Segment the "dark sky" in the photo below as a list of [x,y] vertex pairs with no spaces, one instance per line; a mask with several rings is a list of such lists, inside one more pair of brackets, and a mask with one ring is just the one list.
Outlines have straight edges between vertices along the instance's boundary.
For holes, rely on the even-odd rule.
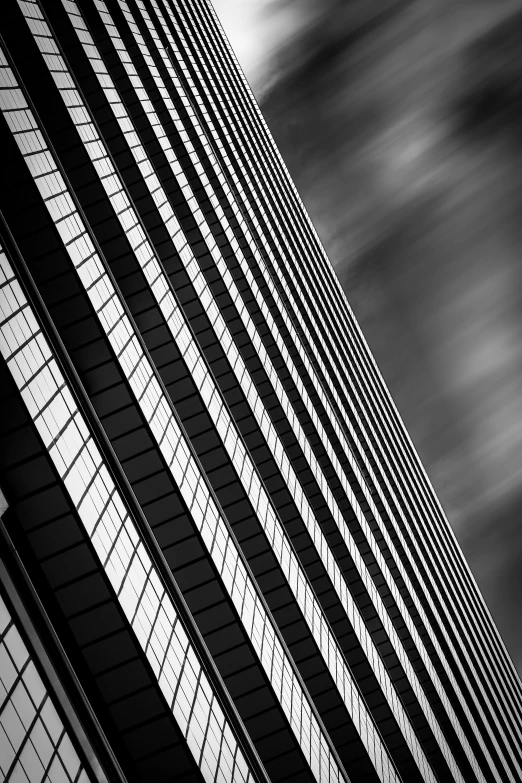
[[214,0],[215,5],[303,199],[321,237],[513,659],[522,673],[522,634],[519,610],[522,574],[522,0]]

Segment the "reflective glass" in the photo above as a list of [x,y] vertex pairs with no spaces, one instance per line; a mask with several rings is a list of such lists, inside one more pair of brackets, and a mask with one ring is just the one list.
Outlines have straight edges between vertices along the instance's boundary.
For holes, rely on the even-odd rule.
[[[40,783],[49,772],[58,757],[65,749],[69,759],[74,760],[63,772],[62,783],[76,783],[80,772],[85,783],[89,781],[71,741],[53,705],[51,696],[47,691],[4,601],[0,594],[0,677],[6,690],[0,697],[0,774],[4,783],[14,783],[25,780],[31,783]],[[4,255],[0,249],[0,261],[4,278],[11,271]],[[4,302],[2,285],[6,285],[5,280],[0,285],[0,303]]]

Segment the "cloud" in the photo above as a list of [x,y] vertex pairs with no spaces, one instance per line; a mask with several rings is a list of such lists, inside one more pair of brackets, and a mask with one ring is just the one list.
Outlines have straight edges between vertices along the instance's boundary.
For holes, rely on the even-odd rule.
[[313,0],[235,0],[214,0],[213,4],[233,48],[258,99],[281,77],[281,67],[278,61],[282,52],[288,48],[289,43],[298,38],[317,12],[317,3]]

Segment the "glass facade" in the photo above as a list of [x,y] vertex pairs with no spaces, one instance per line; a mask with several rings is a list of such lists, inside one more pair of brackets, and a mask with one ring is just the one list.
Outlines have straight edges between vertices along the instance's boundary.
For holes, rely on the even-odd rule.
[[14,620],[0,595],[0,768],[3,780],[23,783],[41,781],[48,783],[88,783],[90,779],[82,765],[68,733],[58,714],[52,698],[44,685]]
[[[521,687],[519,681],[342,291],[208,0],[9,0],[4,4],[0,48],[0,123],[7,183],[0,206],[0,334],[3,443],[0,484],[9,504],[2,523],[2,556],[11,569],[33,615],[45,617],[48,657],[60,659],[57,677],[72,697],[102,780],[311,781],[517,781],[522,779]],[[11,780],[89,780],[74,748],[76,728],[62,729],[44,764],[34,732],[35,720],[52,737],[39,701],[37,705],[6,641],[7,676],[3,775]]]

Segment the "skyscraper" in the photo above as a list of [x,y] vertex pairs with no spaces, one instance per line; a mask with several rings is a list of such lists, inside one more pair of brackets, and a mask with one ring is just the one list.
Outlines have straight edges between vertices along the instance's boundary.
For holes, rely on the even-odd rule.
[[1,10],[0,81],[2,172],[0,255],[1,530],[0,607],[0,770],[9,781],[257,781],[403,781],[516,782],[522,779],[521,684],[287,171],[208,0],[5,0]]

